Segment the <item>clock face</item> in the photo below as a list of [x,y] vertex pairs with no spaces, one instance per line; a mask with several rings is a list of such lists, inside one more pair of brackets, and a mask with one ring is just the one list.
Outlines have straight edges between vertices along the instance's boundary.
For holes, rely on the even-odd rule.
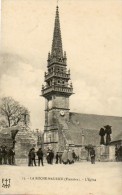
[[61,116],[64,116],[65,114],[63,110],[61,110],[60,113]]

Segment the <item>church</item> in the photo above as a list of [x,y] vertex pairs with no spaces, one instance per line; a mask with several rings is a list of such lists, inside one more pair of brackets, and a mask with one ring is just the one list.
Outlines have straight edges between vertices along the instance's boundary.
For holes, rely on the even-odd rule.
[[48,53],[47,66],[47,72],[45,72],[45,76],[44,80],[46,85],[42,85],[41,95],[45,98],[45,114],[44,137],[44,147],[50,147],[57,151],[62,151],[67,148],[71,147],[72,148],[81,148],[92,144],[95,148],[100,146],[100,138],[99,133],[100,129],[106,125],[111,125],[112,129],[111,141],[115,141],[118,136],[122,138],[122,117],[107,116],[101,115],[90,114],[86,114],[71,112],[70,111],[69,103],[70,97],[73,93],[73,86],[70,77],[71,73],[67,64],[67,56],[65,51],[63,51],[61,33],[59,14],[59,6],[56,7],[56,12],[53,37],[51,52]]

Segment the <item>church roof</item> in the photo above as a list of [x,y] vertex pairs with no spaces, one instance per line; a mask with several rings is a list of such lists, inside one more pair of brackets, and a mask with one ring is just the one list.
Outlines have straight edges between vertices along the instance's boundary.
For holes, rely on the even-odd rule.
[[84,136],[84,144],[86,145],[90,144],[95,145],[99,145],[100,141],[99,130],[106,125],[108,125],[112,126],[112,131],[111,138],[112,140],[116,139],[114,138],[119,139],[119,135],[122,134],[122,117],[112,116],[108,116],[91,114],[87,114],[75,113],[71,112],[70,114],[70,118],[68,124],[68,130],[66,130],[64,131],[67,141],[68,139],[69,144],[73,144],[80,145],[82,144],[82,136]]
[[112,140],[113,141],[111,142],[118,141],[122,140],[122,132],[121,132]]

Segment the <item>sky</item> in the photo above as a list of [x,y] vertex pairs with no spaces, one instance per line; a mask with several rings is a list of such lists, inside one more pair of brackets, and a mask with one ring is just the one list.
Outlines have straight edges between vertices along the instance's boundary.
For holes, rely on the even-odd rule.
[[[74,93],[70,98],[70,112],[76,112],[94,114],[117,116],[122,116],[122,34],[122,0],[59,0],[59,9],[63,50],[67,52],[67,67],[71,72],[71,78],[73,85]],[[41,97],[41,87],[44,82],[44,72],[47,71],[47,56],[51,48],[53,34],[55,13],[57,2],[57,0],[2,0],[1,40],[0,63],[0,97],[11,96],[30,110],[31,116],[31,128],[43,130],[44,124],[44,117],[45,101],[43,97]]]

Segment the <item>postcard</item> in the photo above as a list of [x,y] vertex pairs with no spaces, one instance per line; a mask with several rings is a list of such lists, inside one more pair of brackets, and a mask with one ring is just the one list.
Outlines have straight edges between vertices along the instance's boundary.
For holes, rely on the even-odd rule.
[[122,71],[122,0],[1,0],[0,51],[0,195],[120,195],[122,192],[121,188],[122,180]]

